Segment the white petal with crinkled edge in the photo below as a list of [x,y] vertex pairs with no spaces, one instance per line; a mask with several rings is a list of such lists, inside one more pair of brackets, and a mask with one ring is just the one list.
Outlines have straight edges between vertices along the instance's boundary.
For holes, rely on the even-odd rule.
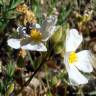
[[68,71],[69,81],[70,79],[70,84],[76,86],[77,85],[84,84],[88,83],[88,79],[82,75],[79,71],[74,65],[70,65],[70,67]]
[[42,35],[42,41],[46,41],[54,34],[56,27],[57,26],[51,26],[49,30],[50,31],[46,30],[49,32],[42,33],[43,37]]
[[7,40],[8,47],[9,45],[11,48],[18,49],[20,48],[20,39],[15,39],[14,38]]
[[36,51],[47,51],[47,49],[43,43],[33,44],[35,43],[30,43],[28,44],[24,45],[20,48],[27,50]]
[[76,50],[82,41],[83,39],[81,32],[80,34],[76,29],[73,29],[69,30],[66,34],[66,44],[65,42],[66,46],[65,44],[66,50],[65,49],[66,52],[75,51]]
[[90,55],[91,55],[89,50],[84,50],[82,51],[77,53],[78,59],[79,60],[75,63],[73,64],[81,71],[90,73],[91,71],[92,73],[93,68],[91,62],[92,59]]
[[84,77],[74,65],[75,64],[69,64],[68,61],[68,55],[71,53],[69,52],[65,54],[64,57],[64,63],[67,70],[70,82],[70,84],[76,86],[77,85],[84,84],[88,83],[88,81],[86,77]]
[[42,32],[42,39],[43,37],[42,41],[46,41],[51,37],[55,30],[55,26],[57,22],[57,16],[50,16],[46,18],[43,23],[41,27],[40,32]]

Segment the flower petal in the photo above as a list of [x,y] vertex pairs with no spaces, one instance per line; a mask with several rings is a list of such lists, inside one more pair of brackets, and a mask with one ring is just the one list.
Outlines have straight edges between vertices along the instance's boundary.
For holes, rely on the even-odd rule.
[[82,51],[77,53],[78,59],[77,63],[75,63],[75,66],[80,70],[84,72],[90,72],[88,73],[92,72],[93,68],[91,62],[92,59],[90,55],[91,55],[89,50],[84,50]]
[[69,52],[65,54],[64,57],[64,62],[66,69],[68,73],[69,78],[71,85],[77,85],[89,83],[88,82],[87,78],[85,78],[73,64],[69,64],[68,61],[68,55],[71,53]]
[[80,33],[75,29],[71,29],[71,31],[70,29],[68,33],[65,34],[67,34],[66,39],[65,45],[66,43],[65,47],[66,45],[66,51],[65,49],[66,52],[75,51],[78,47],[82,41],[83,39],[82,34]]
[[19,49],[20,47],[20,39],[16,39],[12,38],[13,39],[10,39],[7,41],[8,45],[9,46],[15,49]]
[[29,27],[30,29],[35,28],[40,29],[42,27],[37,23],[31,23]]
[[57,26],[51,26],[50,29],[49,33],[50,32],[49,34],[44,34],[46,35],[45,37],[43,33],[43,37],[42,41],[46,41],[54,34],[56,27]]
[[95,54],[91,53],[92,63],[93,68],[95,68],[96,70],[96,58]]
[[88,82],[87,78],[82,75],[75,66],[71,65],[68,71],[69,79],[71,84],[73,85],[77,85],[84,84],[88,83]]
[[55,30],[55,25],[57,21],[57,17],[55,16],[51,16],[47,18],[43,23],[41,27],[40,32],[42,32],[43,37],[42,35],[43,38],[43,41],[47,41],[53,34]]
[[44,44],[42,43],[30,43],[25,45],[24,45],[20,48],[33,51],[47,51],[47,50]]
[[21,45],[22,46],[23,46],[30,43],[32,41],[30,37],[25,37],[27,38],[23,38],[20,43]]

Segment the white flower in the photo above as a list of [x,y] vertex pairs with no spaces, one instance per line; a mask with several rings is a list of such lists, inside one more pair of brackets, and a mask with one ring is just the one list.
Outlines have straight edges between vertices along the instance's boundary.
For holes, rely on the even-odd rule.
[[64,63],[66,67],[68,74],[71,85],[77,85],[84,84],[88,83],[88,79],[79,72],[81,71],[87,73],[88,73],[92,72],[93,68],[91,65],[91,60],[90,51],[88,50],[84,50],[77,53],[76,54],[76,49],[78,48],[81,43],[83,39],[81,32],[80,34],[76,29],[72,29],[67,33],[66,34],[66,40],[65,45],[66,49],[65,47]]
[[19,39],[16,39],[12,38],[7,41],[8,45],[13,48],[16,49],[23,48],[21,49],[29,50],[34,51],[32,50],[37,51],[47,51],[47,49],[43,43],[41,42],[47,41],[53,34],[55,30],[56,25],[55,27],[57,21],[57,17],[55,16],[49,16],[43,23],[41,27],[39,24],[33,24],[29,26],[30,30],[30,34],[27,34],[26,30],[28,29],[26,27],[22,27],[22,26],[17,28],[17,32],[20,32],[21,35],[23,35],[23,38]]

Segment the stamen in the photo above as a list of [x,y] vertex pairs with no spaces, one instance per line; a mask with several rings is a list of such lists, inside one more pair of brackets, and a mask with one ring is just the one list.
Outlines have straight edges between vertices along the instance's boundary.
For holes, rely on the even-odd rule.
[[68,60],[69,64],[71,64],[75,62],[77,62],[78,58],[77,59],[77,54],[73,51],[72,51],[69,56]]
[[36,42],[40,42],[42,38],[42,33],[35,29],[32,29],[30,33],[31,39],[35,41]]

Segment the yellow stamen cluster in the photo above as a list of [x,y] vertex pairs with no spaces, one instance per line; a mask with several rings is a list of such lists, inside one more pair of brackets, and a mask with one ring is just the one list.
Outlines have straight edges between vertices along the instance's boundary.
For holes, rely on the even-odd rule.
[[42,40],[42,33],[35,29],[32,29],[30,32],[31,39],[36,42],[38,42]]
[[74,51],[70,53],[69,56],[68,60],[69,64],[71,64],[77,61],[78,57],[77,59],[77,55]]
[[34,13],[30,10],[28,8],[26,4],[22,4],[18,6],[17,6],[16,10],[18,11],[16,12],[19,12],[23,14],[22,17],[24,22],[23,22],[25,26],[27,23],[27,22],[34,23],[36,23],[36,17]]

